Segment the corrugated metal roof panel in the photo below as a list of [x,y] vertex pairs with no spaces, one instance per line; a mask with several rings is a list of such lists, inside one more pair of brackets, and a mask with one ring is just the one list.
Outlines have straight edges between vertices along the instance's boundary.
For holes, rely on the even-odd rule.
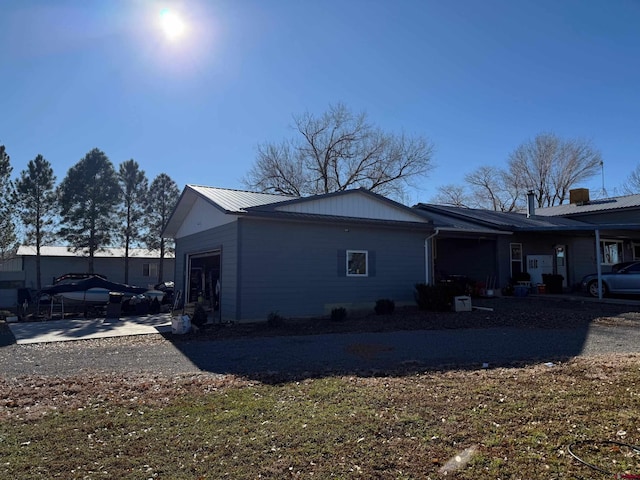
[[543,227],[569,227],[582,225],[582,223],[574,220],[558,217],[550,217],[540,218],[536,216],[528,217],[524,214],[511,212],[505,212],[457,207],[426,204],[419,204],[431,212],[435,211],[439,211],[445,215],[451,215],[465,219],[471,222],[478,222],[496,228],[516,229],[521,229]]
[[[41,256],[60,257],[82,257],[86,255],[82,251],[74,252],[69,246],[41,246],[40,249]],[[107,258],[125,258],[125,248],[103,248],[94,253],[94,257]],[[160,254],[159,250],[151,250],[140,248],[129,248],[129,258],[159,258]],[[36,256],[36,246],[22,245],[17,250],[17,256]],[[165,252],[165,258],[173,258],[173,254],[169,252]]]
[[427,211],[419,208],[414,209],[422,216],[432,221],[434,227],[444,230],[454,230],[463,232],[487,234],[501,234],[505,232],[499,230],[486,227],[452,216],[440,213],[436,211],[432,210]]
[[593,212],[631,208],[636,208],[640,207],[640,194],[630,195],[593,200],[587,203],[581,204],[565,204],[552,207],[539,208],[535,211],[537,215],[548,217],[553,216],[567,216]]
[[245,191],[193,185],[187,185],[191,188],[229,213],[245,213],[248,208],[277,203],[294,199],[299,197],[276,194],[272,194],[258,193]]

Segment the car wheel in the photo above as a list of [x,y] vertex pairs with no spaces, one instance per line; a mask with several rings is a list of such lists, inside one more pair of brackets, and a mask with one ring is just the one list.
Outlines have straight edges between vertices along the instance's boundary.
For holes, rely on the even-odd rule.
[[[587,289],[588,292],[590,296],[598,298],[599,297],[598,282],[597,280],[593,280],[588,284]],[[606,284],[602,283],[603,296],[607,296],[607,289]]]

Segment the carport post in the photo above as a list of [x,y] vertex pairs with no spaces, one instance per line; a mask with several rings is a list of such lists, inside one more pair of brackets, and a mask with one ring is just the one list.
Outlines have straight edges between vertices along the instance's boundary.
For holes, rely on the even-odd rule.
[[425,238],[424,242],[425,260],[425,284],[429,285],[433,284],[433,278],[432,271],[433,273],[432,262],[432,258],[431,251],[432,253],[431,245],[432,247],[433,238],[437,236],[440,232],[439,228],[436,228],[432,234]]
[[598,297],[601,301],[603,297],[602,278],[601,258],[600,247],[600,234],[599,229],[595,229],[595,237],[596,259],[596,264],[598,284]]

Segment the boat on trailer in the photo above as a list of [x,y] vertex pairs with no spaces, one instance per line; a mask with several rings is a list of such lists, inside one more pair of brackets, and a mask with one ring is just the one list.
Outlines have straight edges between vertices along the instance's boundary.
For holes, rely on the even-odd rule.
[[81,305],[86,308],[89,307],[104,306],[111,301],[112,296],[119,296],[119,302],[129,300],[135,296],[142,298],[143,297],[151,301],[156,297],[160,302],[165,293],[159,290],[150,289],[109,281],[101,276],[90,276],[90,277],[76,281],[48,286],[41,290],[41,296],[49,297],[51,302],[51,316],[53,316],[54,304],[57,300],[60,304],[63,317],[65,305],[69,306],[74,305]]

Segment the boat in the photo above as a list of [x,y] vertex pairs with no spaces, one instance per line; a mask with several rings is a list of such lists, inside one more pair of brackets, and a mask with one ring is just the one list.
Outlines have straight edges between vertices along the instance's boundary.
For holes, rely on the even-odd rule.
[[85,307],[95,306],[99,305],[103,306],[110,302],[114,302],[119,303],[130,299],[135,296],[140,298],[144,296],[150,301],[156,298],[161,301],[164,294],[162,291],[113,282],[107,280],[101,276],[91,276],[81,280],[57,284],[43,288],[41,291],[41,299],[46,299],[51,301],[51,310],[53,313],[53,306],[56,301],[62,305],[62,309],[64,312],[64,305],[81,305]]

